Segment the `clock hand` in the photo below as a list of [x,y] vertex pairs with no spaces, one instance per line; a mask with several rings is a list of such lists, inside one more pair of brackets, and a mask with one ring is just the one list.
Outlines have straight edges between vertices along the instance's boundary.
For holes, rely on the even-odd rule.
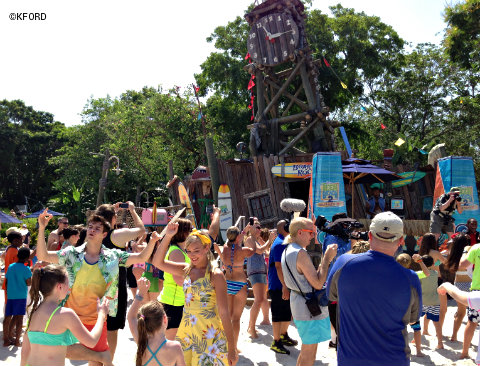
[[273,34],[272,33],[269,37],[272,39],[277,38],[282,35],[290,32],[293,32],[293,30],[288,30],[290,31],[281,32]]
[[272,36],[270,32],[262,25],[262,27],[266,33],[269,38],[272,38]]

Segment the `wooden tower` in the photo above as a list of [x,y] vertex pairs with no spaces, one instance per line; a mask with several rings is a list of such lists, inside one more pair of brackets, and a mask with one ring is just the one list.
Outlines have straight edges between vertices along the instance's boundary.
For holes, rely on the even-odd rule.
[[281,157],[289,153],[296,154],[335,150],[333,127],[339,126],[338,122],[327,121],[329,110],[322,97],[318,80],[318,70],[307,41],[304,20],[306,16],[303,3],[298,0],[267,0],[257,6],[249,13],[244,16],[251,27],[247,42],[247,48],[252,61],[245,69],[252,75],[252,80],[255,84],[256,109],[253,124],[248,126],[250,130],[250,148],[252,156],[273,154]]

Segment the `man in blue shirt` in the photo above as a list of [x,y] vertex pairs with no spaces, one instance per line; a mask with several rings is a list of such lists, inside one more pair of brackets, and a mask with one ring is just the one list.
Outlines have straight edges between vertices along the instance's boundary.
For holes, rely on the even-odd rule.
[[393,256],[400,244],[400,240],[403,235],[403,221],[390,211],[376,214],[370,225],[369,237],[371,250],[365,253],[357,255],[346,254],[338,258],[327,279],[327,290],[330,300],[338,302],[338,316],[337,320],[338,338],[338,366],[408,366],[410,362],[410,353],[406,325],[418,322],[421,312],[421,286],[417,275],[412,271],[404,268],[396,262]]
[[289,337],[287,331],[292,318],[290,306],[290,293],[284,282],[281,264],[281,257],[286,245],[283,245],[283,241],[288,234],[287,230],[288,226],[286,220],[280,220],[277,224],[277,237],[273,243],[270,252],[268,274],[268,289],[271,301],[272,322],[273,334],[273,342],[270,348],[276,353],[285,354],[290,354],[290,351],[283,346],[294,346],[299,343]]
[[369,218],[372,218],[377,214],[385,211],[385,200],[384,198],[380,196],[380,190],[378,186],[374,185],[371,186],[372,190],[372,195],[367,201],[365,205],[366,210],[369,216]]

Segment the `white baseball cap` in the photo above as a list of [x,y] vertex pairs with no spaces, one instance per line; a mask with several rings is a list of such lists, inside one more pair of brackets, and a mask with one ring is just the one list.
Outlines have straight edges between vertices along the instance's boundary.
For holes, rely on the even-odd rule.
[[403,222],[398,216],[388,210],[387,212],[383,212],[376,215],[371,222],[370,227],[370,231],[372,235],[380,240],[384,241],[393,242],[397,240],[403,236],[403,231],[404,227]]

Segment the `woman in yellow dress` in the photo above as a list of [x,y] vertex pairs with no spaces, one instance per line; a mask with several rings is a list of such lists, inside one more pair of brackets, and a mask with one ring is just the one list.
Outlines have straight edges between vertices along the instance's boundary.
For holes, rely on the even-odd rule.
[[173,275],[183,275],[185,279],[183,286],[185,297],[185,303],[182,320],[178,330],[176,339],[182,344],[186,365],[219,366],[235,365],[238,360],[238,356],[235,347],[233,329],[229,314],[227,299],[227,284],[223,273],[216,265],[210,249],[211,241],[208,236],[199,231],[194,231],[190,234],[185,243],[185,250],[191,262],[187,264],[164,260],[171,239],[178,230],[178,224],[170,223],[153,261],[158,268]]

